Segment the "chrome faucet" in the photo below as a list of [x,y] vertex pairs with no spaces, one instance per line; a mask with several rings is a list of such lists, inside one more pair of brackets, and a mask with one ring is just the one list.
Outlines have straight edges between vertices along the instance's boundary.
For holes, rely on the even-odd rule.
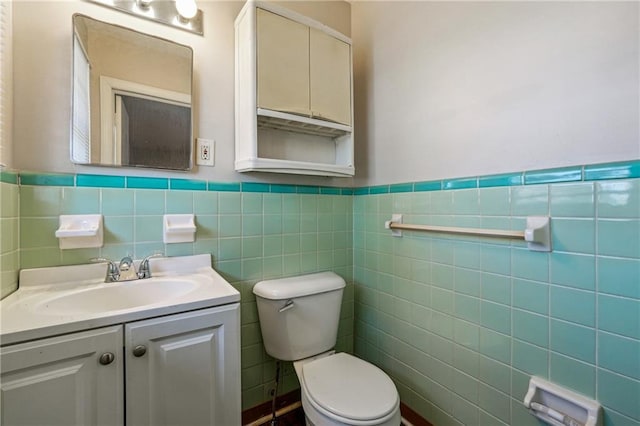
[[146,257],[141,261],[137,275],[139,280],[140,279],[151,278],[151,271],[149,263],[150,258],[160,257],[164,255],[161,253],[155,253]]
[[92,258],[91,262],[107,262],[107,269],[105,279],[105,283],[109,283],[142,279],[151,278],[151,271],[149,263],[149,259],[162,256],[162,253],[155,253],[144,258],[140,264],[138,273],[133,260],[130,255],[123,257],[118,264],[106,258]]
[[119,281],[128,281],[133,280],[138,278],[135,266],[131,257],[128,255],[121,259],[118,268],[120,272],[120,276]]

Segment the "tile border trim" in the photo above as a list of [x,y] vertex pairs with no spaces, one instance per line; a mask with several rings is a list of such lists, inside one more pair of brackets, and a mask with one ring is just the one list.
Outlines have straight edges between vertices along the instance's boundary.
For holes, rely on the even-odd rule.
[[220,182],[181,178],[87,174],[72,174],[21,172],[5,170],[0,170],[0,181],[14,184],[40,186],[65,186],[134,189],[151,189],[261,193],[337,195],[366,195],[471,189],[494,187],[515,186],[572,182],[583,182],[603,180],[640,178],[640,159],[629,161],[526,171],[491,175],[456,178],[427,181],[407,182],[359,187],[339,187],[252,182]]
[[16,172],[2,170],[0,167],[0,182],[10,184],[18,184],[19,176],[20,175]]
[[200,191],[237,192],[254,193],[274,193],[340,195],[354,196],[354,188],[305,185],[274,184],[257,182],[220,182],[180,178],[86,174],[70,174],[0,171],[0,178],[3,182],[31,186],[60,186],[106,188],[135,189],[183,190]]
[[534,170],[483,176],[446,179],[430,181],[422,181],[360,187],[354,189],[355,195],[371,195],[389,193],[403,193],[450,190],[472,189],[481,188],[559,183],[600,181],[598,180],[629,179],[640,178],[640,160],[629,161],[547,169]]

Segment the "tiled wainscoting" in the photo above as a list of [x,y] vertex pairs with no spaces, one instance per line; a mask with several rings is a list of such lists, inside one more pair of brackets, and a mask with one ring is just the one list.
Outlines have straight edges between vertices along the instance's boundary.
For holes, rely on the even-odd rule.
[[[169,255],[212,253],[216,269],[242,292],[242,384],[243,410],[267,401],[275,377],[275,362],[263,350],[252,287],[258,280],[332,269],[349,281],[342,307],[338,350],[353,351],[387,370],[398,386],[403,402],[435,425],[484,424],[537,425],[521,404],[530,374],[539,375],[603,402],[606,426],[640,426],[640,161],[631,162],[428,182],[412,182],[353,189],[253,183],[222,183],[166,178],[87,175],[61,175],[2,172],[0,217],[3,295],[15,287],[19,268],[82,263],[97,255],[117,259],[129,253],[139,258],[159,250]],[[553,253],[530,252],[522,242],[405,231],[399,239],[383,228],[392,213],[402,213],[406,223],[523,230],[526,215],[551,215]],[[105,222],[105,245],[100,249],[60,251],[54,235],[60,214],[103,213]],[[195,244],[162,244],[162,215],[166,213],[195,213],[198,227]],[[281,394],[299,387],[291,364],[286,364]]]
[[20,227],[19,193],[18,178],[17,174],[8,172],[0,172],[0,298],[4,297],[12,292],[17,288],[18,282],[18,274],[20,267],[20,237],[19,233]]
[[[596,171],[594,167],[435,182],[371,187],[355,190],[354,212],[355,353],[383,367],[397,382],[403,401],[435,425],[538,425],[522,404],[530,375],[538,375],[598,400],[605,406],[605,425],[640,426],[640,182],[637,168],[617,174],[606,168]],[[551,215],[553,253],[528,251],[524,242],[405,231],[403,237],[393,237],[383,224],[394,213],[404,214],[404,223],[484,228],[524,230],[525,216]],[[628,175],[636,179],[608,179]]]
[[[275,361],[264,352],[252,288],[260,280],[328,270],[333,270],[347,280],[339,332],[338,350],[353,351],[352,224],[352,191],[328,188],[257,184],[232,184],[176,179],[78,175],[50,175],[21,173],[20,197],[17,203],[17,185],[3,187],[3,225],[16,217],[19,205],[21,222],[19,230],[21,268],[26,268],[83,263],[94,257],[119,259],[128,254],[140,258],[157,251],[173,256],[212,253],[215,268],[242,293],[242,384],[243,410],[269,400],[276,372]],[[97,249],[60,250],[54,233],[58,226],[59,214],[100,213],[104,215],[104,247]],[[162,241],[162,221],[164,213],[195,213],[197,229],[196,242],[164,245]],[[300,387],[291,363],[285,363],[283,384],[278,392],[284,393]],[[5,220],[5,197],[13,197],[6,205],[12,205]]]

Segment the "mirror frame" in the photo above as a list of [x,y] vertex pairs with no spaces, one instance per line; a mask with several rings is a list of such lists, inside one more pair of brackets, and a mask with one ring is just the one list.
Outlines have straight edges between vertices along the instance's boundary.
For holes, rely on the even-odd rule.
[[[71,81],[71,108],[69,157],[71,162],[76,165],[121,168],[142,168],[179,171],[189,171],[193,169],[195,148],[193,103],[194,83],[193,73],[194,67],[194,56],[192,46],[181,44],[168,39],[149,34],[127,27],[109,22],[103,21],[81,13],[73,13],[72,18],[72,30]],[[97,162],[82,162],[74,159],[74,129],[76,121],[74,114],[76,88],[75,87],[76,70],[74,57],[76,48],[74,44],[78,43],[83,51],[85,49],[80,40],[75,41],[80,38],[76,31],[76,18],[83,18],[125,31],[133,35],[153,39],[157,41],[168,43],[174,46],[188,49],[190,53],[189,69],[190,87],[189,94],[148,86],[155,93],[136,92],[135,88],[140,86],[144,91],[146,86],[140,83],[116,79],[100,75],[100,80],[123,81],[128,84],[129,91],[136,94],[140,98],[154,100],[162,99],[168,104],[179,103],[186,104],[187,98],[190,111],[188,157],[187,167],[181,168],[168,166],[125,164],[112,164]],[[105,120],[101,112],[96,119],[100,122],[100,130],[97,135],[90,135],[90,141],[102,140],[105,135],[109,136],[102,127]],[[100,109],[113,103],[108,100],[103,99],[103,87],[99,87],[97,91],[99,98],[97,104]],[[92,117],[91,104],[89,107],[89,126],[91,129]],[[116,137],[113,131],[111,136]],[[107,123],[114,120],[106,120]]]

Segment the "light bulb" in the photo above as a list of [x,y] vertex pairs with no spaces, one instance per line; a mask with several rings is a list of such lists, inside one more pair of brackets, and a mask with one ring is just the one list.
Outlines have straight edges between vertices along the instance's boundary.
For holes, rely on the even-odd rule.
[[189,20],[195,17],[198,11],[197,6],[195,0],[176,0],[176,9],[179,15],[184,19]]

